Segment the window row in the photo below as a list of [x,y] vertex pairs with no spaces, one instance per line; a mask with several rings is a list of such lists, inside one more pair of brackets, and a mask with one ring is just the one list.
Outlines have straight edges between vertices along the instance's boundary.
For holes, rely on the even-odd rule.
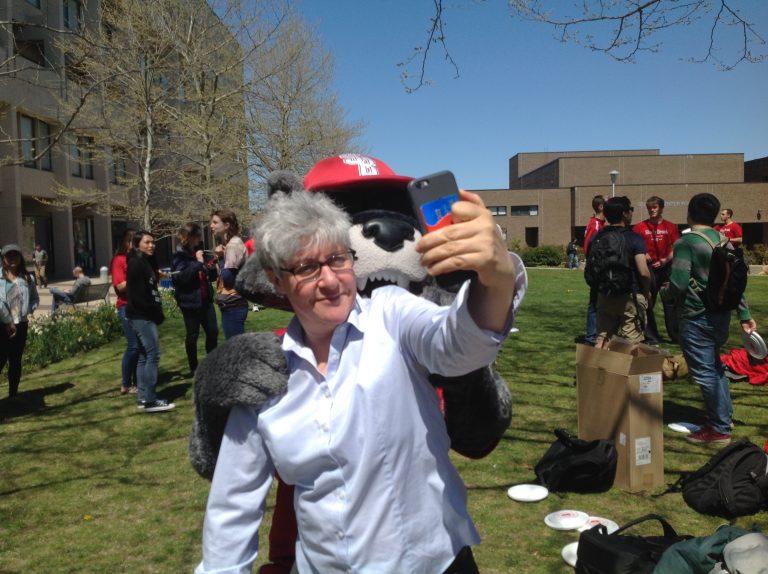
[[[509,211],[509,215],[514,216],[538,216],[538,205],[525,205],[523,206],[510,206]],[[493,216],[507,216],[508,211],[506,206],[487,206]]]
[[[44,121],[23,114],[19,114],[20,151],[24,166],[47,171],[53,171],[52,148],[52,126]],[[94,179],[94,159],[95,145],[93,137],[83,136],[72,136],[68,146],[70,175],[87,179]],[[116,151],[108,152],[106,160],[109,180],[113,183],[119,183],[127,177],[126,162],[124,155]]]
[[[14,55],[23,57],[40,67],[53,68],[46,53],[46,43],[44,38],[49,33],[38,26],[29,26],[18,22],[13,24],[12,28],[14,47]],[[83,20],[83,5],[82,0],[62,0],[62,23],[64,29],[75,32],[81,29]],[[38,8],[42,7],[39,0],[27,0],[28,3]]]

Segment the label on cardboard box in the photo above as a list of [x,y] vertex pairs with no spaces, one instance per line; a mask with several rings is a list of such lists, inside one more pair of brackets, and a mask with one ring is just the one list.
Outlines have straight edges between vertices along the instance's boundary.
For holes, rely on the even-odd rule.
[[626,437],[625,433],[621,432],[620,431],[619,437],[619,441],[620,445],[625,446],[626,446]]
[[635,462],[636,466],[646,465],[651,464],[651,437],[643,437],[635,440]]
[[652,374],[643,374],[639,376],[639,393],[642,394],[657,393],[661,392],[662,374],[660,373],[654,373]]

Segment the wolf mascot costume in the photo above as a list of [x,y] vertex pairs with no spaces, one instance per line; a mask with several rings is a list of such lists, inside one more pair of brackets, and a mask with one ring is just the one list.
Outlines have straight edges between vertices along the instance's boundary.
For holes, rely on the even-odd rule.
[[[414,245],[421,237],[406,189],[410,177],[396,175],[387,165],[375,158],[354,154],[346,154],[321,160],[308,172],[303,183],[291,172],[276,172],[268,178],[269,192],[324,192],[352,215],[351,244],[358,257],[355,266],[359,293],[369,297],[372,290],[382,285],[396,284],[441,305],[450,304],[459,285],[440,288],[420,264]],[[285,392],[288,374],[278,335],[271,333],[248,333],[229,340],[207,355],[196,370],[194,392],[196,416],[188,450],[192,465],[201,476],[211,479],[228,415],[232,405],[243,404],[258,408],[267,400]],[[430,379],[440,397],[452,449],[468,458],[481,458],[492,451],[509,425],[511,418],[511,396],[505,382],[490,365],[455,379],[432,375]],[[289,573],[292,564],[297,531],[293,512],[293,489],[280,481],[270,535],[270,565],[262,567],[261,574]],[[236,289],[254,303],[290,310],[287,301],[275,292],[255,257],[250,257],[237,277]]]

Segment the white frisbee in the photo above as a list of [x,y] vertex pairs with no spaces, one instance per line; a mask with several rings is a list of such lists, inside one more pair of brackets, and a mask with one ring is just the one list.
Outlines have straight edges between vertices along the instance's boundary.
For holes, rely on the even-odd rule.
[[577,562],[577,558],[578,542],[573,542],[568,544],[562,548],[561,555],[564,561],[570,566],[575,568]]
[[756,331],[752,331],[748,336],[745,332],[742,332],[742,338],[743,344],[749,355],[756,359],[760,360],[765,359],[768,354],[768,349],[764,340]]
[[590,529],[599,524],[605,525],[608,534],[615,532],[619,527],[617,523],[609,519],[601,517],[595,516],[589,516],[588,520],[585,524],[578,528],[578,531],[581,532]]
[[556,530],[573,530],[577,529],[586,523],[590,516],[584,512],[576,510],[561,510],[550,514],[545,517],[544,521],[547,526]]
[[669,423],[667,427],[674,431],[685,434],[689,434],[700,430],[699,426],[692,423],[686,422],[677,422],[673,423]]
[[549,492],[546,487],[534,484],[520,484],[510,487],[507,492],[507,495],[513,500],[521,502],[536,502],[542,500],[548,496]]

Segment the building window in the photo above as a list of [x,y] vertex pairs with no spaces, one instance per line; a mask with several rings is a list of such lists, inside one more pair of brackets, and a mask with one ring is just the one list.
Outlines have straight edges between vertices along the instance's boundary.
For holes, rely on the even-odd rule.
[[507,214],[507,210],[506,206],[489,206],[488,208],[493,216],[506,216]]
[[120,150],[113,148],[110,152],[108,162],[109,179],[111,183],[118,184],[123,184],[127,176],[125,155]]
[[40,8],[41,6],[41,0],[26,0],[27,3],[37,8]]
[[[50,147],[51,141],[51,125],[26,115],[19,114],[19,126],[21,154],[25,167],[33,168],[50,171],[52,170],[52,155]],[[42,150],[45,150],[40,157],[36,157]]]
[[80,0],[63,0],[63,19],[64,27],[69,30],[76,31],[80,30],[82,19],[82,4]]
[[93,164],[93,137],[78,136],[70,145],[70,163],[71,167],[70,174],[76,177],[81,177],[87,179],[94,179]]
[[47,63],[45,55],[45,43],[43,39],[31,37],[34,31],[21,24],[15,23],[13,27],[14,55],[22,57],[34,63],[40,67],[46,67]]
[[538,216],[538,205],[528,205],[526,206],[510,206],[510,214],[513,216]]

